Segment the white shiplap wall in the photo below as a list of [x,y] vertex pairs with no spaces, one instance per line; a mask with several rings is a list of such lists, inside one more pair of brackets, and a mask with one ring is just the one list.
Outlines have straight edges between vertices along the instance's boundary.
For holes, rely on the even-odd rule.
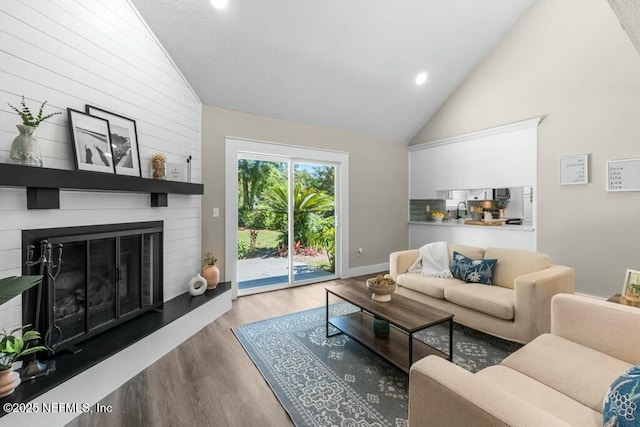
[[[149,158],[154,152],[166,153],[169,162],[183,163],[189,154],[193,157],[192,182],[201,182],[201,102],[132,6],[128,0],[1,0],[0,5],[0,162],[8,162],[10,147],[21,119],[6,104],[18,105],[23,94],[31,109],[37,109],[43,100],[48,100],[48,112],[59,111],[64,112],[41,124],[35,133],[42,150],[45,168],[74,169],[66,112],[68,107],[84,111],[86,103],[136,119],[143,178],[149,176]],[[62,191],[60,210],[26,210],[26,189],[0,186],[0,277],[21,274],[21,230],[26,229],[143,221],[164,220],[165,242],[164,296],[166,300],[184,292],[187,281],[200,268],[200,196],[169,195],[169,206],[165,208],[150,208],[149,194],[129,193]],[[0,307],[0,327],[10,328],[21,321],[21,301],[19,297]]]

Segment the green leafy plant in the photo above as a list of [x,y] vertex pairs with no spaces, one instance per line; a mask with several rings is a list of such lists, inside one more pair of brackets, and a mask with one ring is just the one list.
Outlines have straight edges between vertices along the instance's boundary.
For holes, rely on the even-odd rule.
[[217,261],[217,259],[212,251],[207,251],[204,257],[203,256],[203,261],[204,265],[215,265],[215,264]]
[[238,258],[241,259],[245,259],[249,253],[249,243],[243,240],[238,240]]
[[[324,192],[308,188],[305,188],[297,183],[294,187],[293,197],[294,207],[294,241],[300,241],[304,244],[306,244],[309,223],[312,213],[330,213],[334,208],[334,197]],[[265,206],[265,208],[283,216],[286,216],[288,212],[288,197],[287,188],[283,185],[266,189],[262,194]],[[288,238],[286,222],[282,222],[282,228],[278,230],[282,232],[283,243],[287,242]]]
[[0,279],[0,305],[1,305],[19,295],[23,292],[40,283],[42,279],[42,275],[33,275],[29,276],[13,276]]
[[42,122],[57,114],[61,114],[61,112],[56,112],[44,115],[44,108],[47,103],[46,99],[41,105],[38,114],[34,117],[29,108],[25,103],[25,99],[23,95],[20,105],[22,107],[19,109],[12,105],[8,104],[21,118],[23,122],[23,125],[29,126],[36,127]]
[[309,244],[323,249],[327,256],[329,263],[329,268],[326,270],[333,272],[335,271],[335,232],[334,219],[330,217],[328,218],[317,219],[311,223],[309,237]]
[[[4,370],[11,369],[13,364],[21,357],[40,351],[46,350],[46,347],[40,346],[30,347],[30,345],[41,338],[40,333],[35,330],[25,330],[32,325],[26,325],[23,327],[17,328],[8,333],[3,329],[0,333],[0,371]],[[13,335],[19,331],[23,331],[21,337]]]

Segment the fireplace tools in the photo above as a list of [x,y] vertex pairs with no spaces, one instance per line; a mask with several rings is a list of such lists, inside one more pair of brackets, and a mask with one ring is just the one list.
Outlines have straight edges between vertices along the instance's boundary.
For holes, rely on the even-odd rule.
[[[57,263],[53,263],[53,245],[44,238],[40,243],[40,256],[37,261],[33,260],[35,246],[30,244],[27,248],[27,257],[26,265],[28,269],[28,273],[31,274],[31,268],[38,265],[40,275],[48,277],[47,284],[55,289],[55,281],[60,271],[62,263],[62,244],[57,244]],[[21,377],[26,380],[35,378],[46,375],[55,369],[55,362],[52,361],[48,363],[40,362],[34,353],[33,359],[26,364],[21,373]],[[44,344],[49,351],[53,352],[60,341],[62,337],[62,330],[56,325],[55,318],[55,301],[51,304],[52,308],[52,322],[45,335]],[[39,325],[42,300],[43,285],[45,281],[43,280],[38,286],[36,300],[36,305],[34,327],[38,331]]]
[[[52,321],[50,326],[45,335],[44,345],[49,351],[54,352],[62,337],[62,331],[56,323],[56,308],[55,297],[51,305],[52,315]],[[57,264],[53,264],[51,260],[53,259],[52,246],[49,242],[47,245],[47,257],[48,261],[46,271],[49,278],[48,284],[55,290],[55,282],[61,268],[62,263],[63,244],[59,243],[57,247],[58,251],[58,255]]]

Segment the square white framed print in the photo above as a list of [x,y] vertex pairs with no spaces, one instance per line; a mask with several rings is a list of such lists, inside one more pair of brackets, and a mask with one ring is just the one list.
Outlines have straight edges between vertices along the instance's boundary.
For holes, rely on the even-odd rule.
[[573,185],[588,184],[589,180],[589,154],[579,154],[581,155],[563,156],[559,157],[558,164],[558,185]]
[[640,191],[640,158],[629,158],[627,159],[611,160],[607,162],[607,166],[606,170],[607,176],[607,192]]

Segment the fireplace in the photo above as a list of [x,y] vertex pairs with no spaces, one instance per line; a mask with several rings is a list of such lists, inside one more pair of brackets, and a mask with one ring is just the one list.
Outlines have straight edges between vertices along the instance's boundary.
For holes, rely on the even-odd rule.
[[162,267],[163,221],[29,230],[22,231],[23,259],[23,274],[44,274],[42,284],[31,289],[23,294],[23,324],[31,324],[39,330],[51,355],[66,349],[74,351],[76,344],[80,342],[148,311],[162,307],[163,301],[163,271]]

